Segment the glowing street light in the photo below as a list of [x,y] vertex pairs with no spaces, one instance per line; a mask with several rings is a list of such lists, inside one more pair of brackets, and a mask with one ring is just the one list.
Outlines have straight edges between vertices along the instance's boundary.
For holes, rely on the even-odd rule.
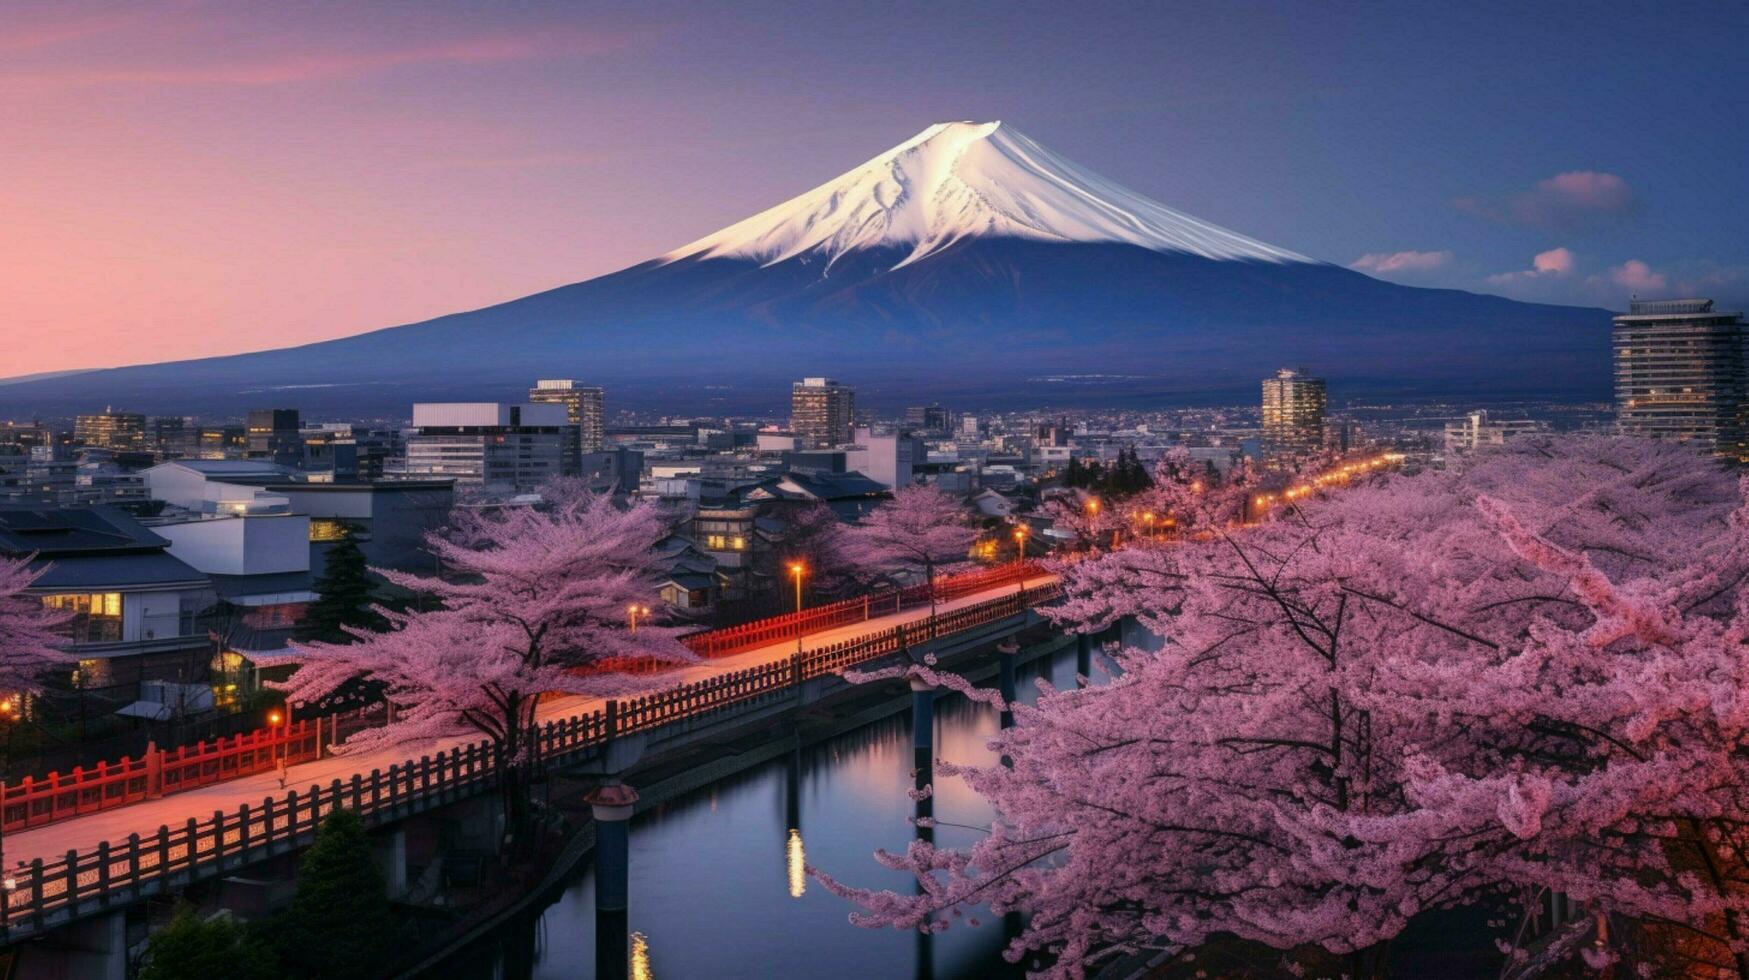
[[796,651],[799,656],[803,652],[803,626],[800,615],[802,608],[802,584],[806,571],[806,566],[800,562],[791,562],[788,567],[790,574],[794,580],[795,590],[795,609],[797,616],[797,629],[796,636],[797,642]]
[[630,631],[631,635],[635,637],[637,632],[638,618],[641,616],[648,618],[650,614],[650,610],[647,606],[643,606],[638,604],[630,604],[627,609]]

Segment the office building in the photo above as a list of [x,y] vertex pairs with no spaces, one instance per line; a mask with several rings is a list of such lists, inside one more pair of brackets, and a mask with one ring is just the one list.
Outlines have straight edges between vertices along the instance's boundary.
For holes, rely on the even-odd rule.
[[926,406],[916,406],[907,408],[905,421],[908,428],[931,433],[945,433],[951,428],[950,413],[939,404],[933,403]]
[[396,475],[409,478],[455,480],[457,486],[528,492],[561,474],[570,428],[566,407],[558,404],[422,403],[413,406],[414,431],[406,440],[405,458]]
[[914,465],[927,461],[927,448],[922,439],[906,434],[877,434],[867,427],[858,427],[854,434],[854,444],[845,452],[845,469],[862,474],[889,490],[911,485],[914,481]]
[[605,447],[604,388],[580,385],[571,379],[540,380],[529,392],[530,403],[564,405],[570,425],[576,426],[571,453],[567,460],[566,472],[575,475],[579,470],[577,460],[584,454],[601,452]]
[[137,450],[146,448],[146,420],[143,414],[120,412],[107,409],[102,413],[76,416],[75,425],[75,440],[87,446],[120,450]]
[[282,466],[295,467],[301,465],[303,457],[303,444],[299,412],[295,409],[261,409],[249,411],[247,418],[248,457],[254,459],[262,459]]
[[826,377],[804,378],[792,386],[791,431],[809,447],[831,446],[849,442],[854,421],[854,389]]
[[1624,434],[1688,441],[1706,453],[1749,462],[1749,445],[1745,445],[1745,327],[1741,313],[1715,311],[1712,299],[1659,300],[1631,302],[1629,313],[1614,317],[1613,335],[1615,396],[1618,428]]
[[196,453],[200,459],[217,460],[240,458],[246,454],[248,447],[247,429],[243,426],[202,427],[198,432]]
[[1308,376],[1303,369],[1282,368],[1275,377],[1262,381],[1262,425],[1263,447],[1266,457],[1275,462],[1315,453],[1323,446],[1327,392],[1324,380]]

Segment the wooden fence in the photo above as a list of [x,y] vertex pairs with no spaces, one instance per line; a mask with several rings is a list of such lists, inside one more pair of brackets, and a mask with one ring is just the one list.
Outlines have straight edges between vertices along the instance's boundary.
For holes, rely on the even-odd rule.
[[[17,866],[0,880],[0,934],[9,940],[40,932],[46,927],[234,870],[262,858],[306,845],[323,816],[339,807],[357,810],[368,823],[383,823],[490,789],[497,779],[491,743],[483,740],[419,759],[286,794],[159,829],[151,835],[130,834],[119,846],[106,841],[87,851],[69,850],[63,858]],[[880,658],[931,637],[950,635],[1013,616],[1060,596],[1060,586],[1053,584],[992,599],[768,664],[629,699],[611,700],[601,709],[540,725],[536,743],[540,756],[553,761],[603,745],[612,738],[698,718],[797,687],[805,682]],[[293,746],[311,758],[319,748],[319,725],[304,721],[290,726],[284,739],[270,745],[243,737],[226,749],[193,747],[174,754],[179,783],[189,786],[215,781],[225,766],[256,772],[277,765],[272,749]],[[104,773],[102,786],[121,785],[117,798],[136,791],[140,772],[129,765]]]

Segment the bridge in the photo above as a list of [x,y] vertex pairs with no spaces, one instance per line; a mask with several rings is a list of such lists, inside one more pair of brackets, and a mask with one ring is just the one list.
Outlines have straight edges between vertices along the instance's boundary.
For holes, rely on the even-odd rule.
[[[369,754],[325,753],[323,727],[307,722],[244,739],[226,749],[161,754],[161,758],[101,768],[89,787],[76,780],[26,787],[25,798],[47,800],[47,806],[15,802],[15,788],[5,790],[0,812],[29,829],[5,834],[7,861],[17,860],[0,880],[0,943],[40,936],[307,847],[324,815],[339,807],[356,810],[370,826],[383,826],[496,789],[490,742],[459,737],[406,745]],[[1028,564],[938,581],[933,615],[926,586],[884,593],[686,638],[701,660],[664,676],[665,687],[628,699],[554,697],[538,705],[537,751],[544,763],[614,776],[646,754],[663,753],[820,699],[845,686],[843,671],[904,652],[946,654],[988,645],[1044,620],[1033,608],[1060,597],[1059,582],[1045,570]],[[281,772],[275,753],[305,761]],[[119,939],[92,940],[112,955]]]

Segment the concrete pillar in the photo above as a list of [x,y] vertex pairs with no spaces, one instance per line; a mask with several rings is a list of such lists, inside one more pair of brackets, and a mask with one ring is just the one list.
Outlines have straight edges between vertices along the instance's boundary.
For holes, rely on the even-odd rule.
[[58,980],[127,980],[129,961],[125,911],[117,911],[75,922],[52,932],[42,942],[24,943],[15,948],[20,961],[14,966],[17,976]]
[[632,788],[616,781],[597,787],[586,799],[591,804],[596,830],[595,856],[597,929],[596,936],[596,978],[625,980],[629,969],[629,824],[638,795]]
[[[1017,639],[1011,637],[1000,644],[996,649],[999,671],[999,693],[1005,704],[999,716],[999,724],[1002,729],[1011,728],[1015,722],[1012,708],[1017,696],[1016,673],[1016,665],[1020,649]],[[1012,768],[1012,758],[1004,753],[1000,760],[1003,766]]]
[[374,836],[373,842],[374,854],[389,898],[394,899],[404,897],[408,889],[406,850],[406,835],[404,825],[398,824],[388,830]]
[[1088,678],[1091,672],[1092,636],[1086,633],[1077,633],[1076,638],[1076,662],[1077,686],[1084,687],[1088,684]]
[[[933,750],[933,712],[934,688],[927,681],[914,677],[909,680],[913,695],[914,787],[919,793],[932,784]],[[915,815],[920,821],[933,817],[933,797],[924,797],[916,800]],[[917,832],[920,839],[933,840],[933,829],[920,825]]]

